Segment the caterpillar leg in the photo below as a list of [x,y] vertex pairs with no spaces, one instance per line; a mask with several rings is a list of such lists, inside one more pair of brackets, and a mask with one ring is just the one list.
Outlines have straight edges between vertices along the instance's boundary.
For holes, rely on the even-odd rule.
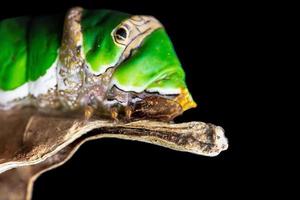
[[124,110],[125,114],[125,118],[128,122],[129,120],[130,122],[131,118],[133,111],[133,107],[131,106],[126,106]]
[[117,107],[112,107],[110,110],[111,118],[115,121],[117,122],[118,120],[118,111]]
[[87,121],[93,116],[94,112],[94,108],[90,106],[86,106],[84,109],[84,117],[85,121]]

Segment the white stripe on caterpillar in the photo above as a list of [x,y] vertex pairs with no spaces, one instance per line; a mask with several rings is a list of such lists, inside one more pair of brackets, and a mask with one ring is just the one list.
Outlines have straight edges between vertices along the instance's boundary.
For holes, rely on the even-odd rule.
[[35,97],[37,97],[42,94],[46,94],[50,89],[55,87],[57,84],[56,72],[57,68],[58,58],[56,60],[43,76],[39,77],[38,79],[34,81],[30,81],[20,86],[13,90],[8,91],[4,91],[0,89],[0,108],[3,109],[8,109],[12,107],[17,105],[19,101],[17,100],[21,100],[25,98],[30,94],[34,96]]

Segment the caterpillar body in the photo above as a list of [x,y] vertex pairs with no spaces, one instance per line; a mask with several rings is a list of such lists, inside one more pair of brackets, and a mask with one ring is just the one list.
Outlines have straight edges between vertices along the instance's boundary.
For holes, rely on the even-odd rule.
[[0,56],[0,109],[12,109],[17,107],[32,106],[42,110],[65,112],[89,108],[104,114],[109,113],[115,119],[119,113],[123,113],[125,117],[150,118],[170,120],[188,109],[196,106],[187,88],[185,81],[185,74],[171,42],[164,28],[158,20],[151,16],[133,15],[116,11],[106,10],[87,10],[77,7],[69,10],[66,15],[58,15],[38,17],[19,17],[0,21],[0,45],[1,49]]

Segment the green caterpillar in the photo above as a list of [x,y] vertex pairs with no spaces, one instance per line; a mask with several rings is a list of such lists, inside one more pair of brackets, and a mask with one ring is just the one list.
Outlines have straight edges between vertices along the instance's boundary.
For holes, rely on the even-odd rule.
[[34,106],[39,109],[46,110],[66,111],[92,108],[102,113],[110,113],[114,119],[120,113],[129,118],[133,116],[141,118],[152,118],[170,120],[188,109],[196,106],[187,88],[185,81],[185,74],[174,50],[171,42],[163,26],[154,18],[150,16],[134,16],[120,12],[108,10],[87,10],[77,7],[69,10],[66,15],[58,15],[39,17],[19,17],[0,21],[0,109],[8,109],[26,106]]

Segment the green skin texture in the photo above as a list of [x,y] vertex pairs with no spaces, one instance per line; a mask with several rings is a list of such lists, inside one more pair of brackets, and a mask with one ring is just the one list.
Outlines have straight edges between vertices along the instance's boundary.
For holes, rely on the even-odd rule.
[[93,72],[98,73],[101,71],[105,71],[106,66],[114,66],[119,59],[122,54],[124,47],[119,46],[114,43],[111,33],[122,21],[130,17],[130,15],[125,13],[115,11],[105,10],[100,10],[88,11],[84,10],[83,15],[81,23],[83,35],[83,41],[84,53],[87,61]]
[[17,18],[15,19],[10,19],[1,21],[0,26],[0,35],[1,39],[0,41],[0,45],[3,50],[1,51],[0,58],[1,67],[0,70],[0,88],[3,90],[9,90],[14,89],[27,81],[26,71],[27,55],[26,40],[23,39],[26,37],[26,28],[23,27],[27,27],[30,18]]
[[34,18],[30,17],[20,17],[11,19],[7,19],[0,22],[0,47],[3,49],[0,54],[0,89],[7,91],[12,90],[30,81],[34,81],[46,73],[47,69],[52,65],[57,58],[60,45],[63,22],[63,16],[56,15],[58,16],[50,16]]
[[[129,18],[130,14],[107,10],[94,10],[92,11],[84,10],[81,22],[83,37],[83,48],[86,61],[92,72],[97,75],[102,73],[109,67],[117,67],[111,79],[117,83],[120,88],[126,91],[131,90],[127,88],[137,88],[134,92],[141,92],[145,90],[157,88],[162,89],[182,89],[186,88],[184,72],[178,59],[171,42],[164,28],[159,28],[146,37],[138,49],[136,49],[130,58],[118,64],[118,62],[125,47],[114,43],[112,35],[113,30],[123,21]],[[46,73],[58,57],[58,50],[60,46],[63,27],[64,15],[55,15],[57,16],[35,17],[22,17],[4,20],[0,22],[0,45],[2,50],[0,53],[0,89],[4,91],[10,91],[30,81],[34,81]]]
[[162,89],[171,89],[186,88],[185,80],[185,75],[183,70],[174,50],[171,42],[168,36],[163,28],[160,28],[147,37],[137,52],[129,59],[119,65],[116,70],[113,76],[113,79],[117,80],[119,86],[120,84],[124,88],[129,87],[140,88],[137,92],[141,92],[147,89],[161,88]]

